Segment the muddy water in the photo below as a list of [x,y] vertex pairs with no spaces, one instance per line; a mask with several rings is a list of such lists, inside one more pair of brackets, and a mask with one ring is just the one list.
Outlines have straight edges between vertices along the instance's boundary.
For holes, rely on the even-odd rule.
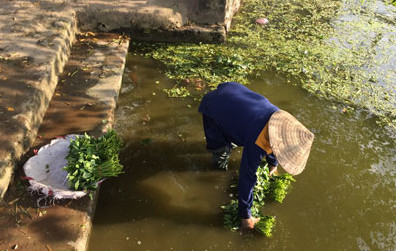
[[244,236],[222,228],[222,214],[220,206],[228,201],[232,195],[227,191],[238,168],[241,148],[233,151],[229,172],[212,170],[209,165],[210,156],[205,150],[205,144],[200,115],[197,111],[199,102],[192,99],[169,99],[161,90],[174,84],[162,75],[153,62],[131,55],[129,61],[117,112],[116,128],[126,143],[121,155],[126,173],[118,178],[104,182],[101,189],[88,250],[371,250],[394,250],[396,246],[396,143],[383,132],[367,114],[360,112],[353,114],[343,111],[343,107],[319,100],[298,88],[288,84],[285,79],[270,73],[262,80],[254,82],[248,87],[266,96],[275,104],[293,114],[315,133],[316,139],[305,171],[299,175],[293,189],[282,204],[267,204],[263,209],[265,214],[276,216],[276,228],[272,238],[257,236]]

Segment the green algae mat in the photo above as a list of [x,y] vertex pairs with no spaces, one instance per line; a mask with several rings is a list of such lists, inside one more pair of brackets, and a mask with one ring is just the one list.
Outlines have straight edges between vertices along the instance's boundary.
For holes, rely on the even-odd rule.
[[[248,84],[251,78],[259,77],[263,71],[270,70],[287,77],[291,84],[298,85],[317,97],[343,104],[344,108],[339,112],[352,112],[356,109],[363,109],[376,116],[378,122],[393,131],[396,127],[396,93],[394,84],[396,80],[395,66],[392,60],[396,53],[396,49],[392,45],[396,38],[396,8],[391,5],[377,1],[356,1],[308,0],[246,0],[233,21],[233,26],[229,32],[227,42],[223,44],[132,44],[138,51],[163,63],[166,68],[165,74],[178,83],[173,88],[165,90],[170,97],[202,96],[203,91],[197,92],[186,87],[186,83],[199,83],[196,89],[201,90],[203,83],[207,90],[214,89],[220,82],[233,81]],[[264,17],[270,21],[264,25],[256,24],[255,19]]]

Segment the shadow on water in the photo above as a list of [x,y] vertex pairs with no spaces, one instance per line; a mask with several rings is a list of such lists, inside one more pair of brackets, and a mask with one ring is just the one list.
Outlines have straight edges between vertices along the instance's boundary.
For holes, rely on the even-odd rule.
[[[225,175],[217,171],[212,170],[208,170],[205,166],[207,158],[199,156],[187,161],[188,156],[178,158],[177,155],[193,154],[186,149],[177,153],[170,151],[166,151],[168,156],[173,156],[174,160],[165,161],[160,158],[156,160],[145,160],[138,157],[132,157],[134,163],[125,161],[126,172],[123,176],[104,185],[100,196],[116,199],[118,205],[103,203],[99,202],[98,207],[107,211],[105,218],[99,218],[95,220],[95,224],[107,224],[111,223],[144,220],[148,218],[160,218],[180,224],[194,224],[207,226],[216,221],[216,225],[221,225],[221,216],[219,210],[212,211],[208,209],[209,205],[203,199],[202,194],[196,191],[199,187],[184,181],[193,180],[201,185],[212,185],[224,178]],[[170,144],[166,142],[152,142],[152,146],[141,146],[138,154],[154,159],[156,154],[163,155],[165,151],[159,151],[165,148],[177,148],[177,144]],[[195,161],[195,169],[188,168],[188,161]],[[200,148],[195,145],[195,149]]]
[[315,140],[306,169],[297,179],[291,192],[282,204],[276,203],[267,204],[263,209],[265,214],[277,216],[276,228],[272,238],[257,236],[243,236],[222,228],[222,214],[220,206],[228,202],[231,196],[229,188],[238,169],[241,149],[237,148],[231,158],[230,171],[224,172],[210,169],[210,155],[205,150],[205,144],[200,115],[196,110],[200,102],[192,99],[168,99],[161,89],[171,87],[172,83],[163,76],[152,62],[135,56],[130,56],[117,112],[116,128],[126,143],[121,155],[125,173],[118,178],[106,181],[102,185],[90,241],[90,250],[294,250],[344,250],[391,249],[395,247],[396,231],[396,215],[395,142],[375,123],[375,119],[362,111],[350,112],[340,105],[319,100],[297,87],[287,84],[287,80],[268,72],[262,80],[253,80],[249,88],[265,95],[276,105],[294,115],[315,133]]

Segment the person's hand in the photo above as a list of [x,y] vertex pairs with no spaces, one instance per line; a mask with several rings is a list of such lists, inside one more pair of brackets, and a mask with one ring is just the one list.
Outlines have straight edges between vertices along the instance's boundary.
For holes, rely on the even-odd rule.
[[269,176],[272,176],[274,173],[277,174],[277,166],[270,166],[269,169]]
[[242,233],[245,233],[253,230],[255,225],[260,219],[261,218],[256,218],[252,217],[248,219],[242,219],[241,225],[241,229]]

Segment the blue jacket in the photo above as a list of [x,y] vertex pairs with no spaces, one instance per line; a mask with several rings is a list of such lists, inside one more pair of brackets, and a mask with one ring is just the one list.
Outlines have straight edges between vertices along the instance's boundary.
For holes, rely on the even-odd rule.
[[253,189],[257,180],[256,172],[262,160],[265,156],[268,163],[274,167],[278,164],[273,154],[268,155],[265,151],[255,144],[256,139],[275,111],[280,109],[272,104],[263,96],[236,82],[227,82],[219,85],[217,89],[205,95],[203,98],[199,108],[199,112],[215,121],[222,133],[234,143],[244,147],[240,168],[238,187],[239,216],[246,219],[251,217],[251,209],[253,201]]

